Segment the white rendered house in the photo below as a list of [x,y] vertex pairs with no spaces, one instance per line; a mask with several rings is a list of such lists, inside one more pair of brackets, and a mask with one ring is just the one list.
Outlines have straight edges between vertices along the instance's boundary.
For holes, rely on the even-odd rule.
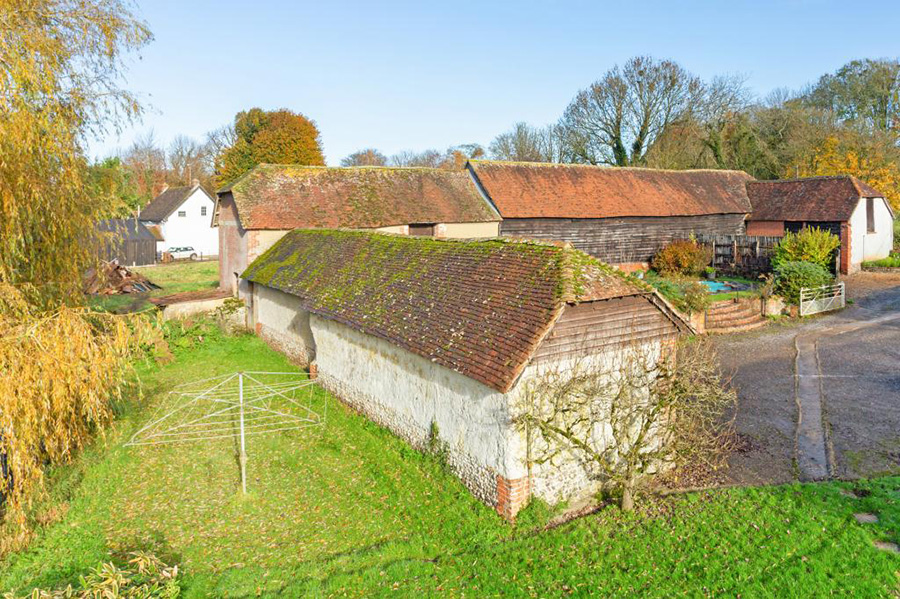
[[212,216],[215,203],[215,199],[196,182],[191,186],[166,188],[141,211],[139,219],[143,224],[157,233],[157,237],[163,238],[157,242],[157,252],[164,252],[171,248],[192,247],[199,257],[217,256],[219,252],[218,231],[212,227]]

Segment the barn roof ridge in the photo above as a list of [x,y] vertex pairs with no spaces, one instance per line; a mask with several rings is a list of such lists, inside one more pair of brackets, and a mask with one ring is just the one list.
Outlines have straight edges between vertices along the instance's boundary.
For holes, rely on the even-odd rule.
[[473,180],[464,169],[453,170],[424,167],[337,167],[261,164],[218,191],[219,196],[232,194],[242,226],[246,229],[339,228],[374,228],[419,223],[467,223],[498,222],[500,217],[480,194]]
[[548,167],[601,169],[612,171],[639,171],[669,173],[733,173],[742,174],[751,177],[746,171],[739,169],[694,168],[688,169],[671,169],[643,166],[624,166],[600,164],[540,162],[536,161],[512,161],[485,159],[470,159],[466,162],[473,164],[498,165],[503,166]]

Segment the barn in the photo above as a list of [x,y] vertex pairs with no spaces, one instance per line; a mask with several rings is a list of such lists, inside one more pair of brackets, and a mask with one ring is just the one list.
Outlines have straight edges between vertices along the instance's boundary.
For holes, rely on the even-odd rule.
[[155,236],[138,219],[109,219],[98,222],[97,229],[100,233],[100,255],[103,260],[110,261],[116,260],[120,264],[124,266],[142,266],[155,264],[157,252],[156,247],[157,241]]
[[474,495],[511,518],[533,494],[554,503],[597,485],[576,458],[552,468],[529,463],[525,434],[512,424],[527,384],[545,368],[565,368],[581,357],[610,365],[626,346],[657,356],[689,327],[651,288],[611,267],[598,263],[566,244],[510,240],[437,240],[371,232],[324,230],[294,230],[281,238],[242,274],[249,287],[249,321],[261,337],[315,371],[322,385],[346,402],[420,449],[437,440],[447,451],[448,463]]
[[747,223],[748,235],[783,236],[786,231],[796,232],[808,225],[832,231],[841,238],[840,270],[844,275],[858,271],[863,261],[876,260],[889,256],[893,246],[893,210],[883,194],[854,177],[845,175],[773,181],[754,181],[747,184],[748,195],[753,209]]
[[245,297],[246,285],[241,283],[239,275],[250,263],[289,231],[298,228],[345,228],[378,230],[408,235],[456,238],[497,237],[499,216],[479,194],[474,184],[465,172],[426,168],[355,167],[341,168],[262,164],[219,191],[213,217],[213,225],[218,227],[219,241],[220,287]]
[[496,209],[502,218],[500,233],[505,236],[563,240],[605,262],[622,266],[644,267],[659,249],[674,239],[684,239],[693,234],[744,234],[744,220],[751,209],[744,184],[753,178],[741,171],[713,170],[672,171],[640,168],[620,168],[583,165],[470,161],[467,167],[484,196]]

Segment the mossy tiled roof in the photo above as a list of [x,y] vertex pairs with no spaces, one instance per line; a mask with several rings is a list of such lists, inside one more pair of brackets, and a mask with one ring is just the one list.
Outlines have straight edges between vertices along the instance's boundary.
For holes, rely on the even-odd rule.
[[375,233],[328,230],[293,230],[250,265],[242,277],[299,297],[304,309],[387,341],[504,392],[510,389],[565,303],[652,293],[645,285],[565,245],[497,239],[477,241],[425,239]]
[[229,193],[233,196],[244,229],[264,229],[281,230],[299,228],[375,228],[416,223],[471,223],[500,221],[499,216],[481,196],[468,172],[428,168],[357,167],[344,168],[262,164],[218,192],[220,196]]

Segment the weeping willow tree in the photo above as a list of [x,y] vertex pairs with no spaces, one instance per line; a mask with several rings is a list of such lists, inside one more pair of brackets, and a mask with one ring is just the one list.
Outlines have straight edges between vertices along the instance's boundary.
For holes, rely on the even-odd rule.
[[124,55],[141,47],[151,38],[148,30],[120,0],[0,0],[0,280],[28,291],[30,298],[46,305],[78,297],[82,273],[97,254],[92,242],[95,221],[115,211],[114,198],[93,195],[83,151],[86,138],[116,127],[139,115],[140,107],[134,96],[120,88]]
[[151,34],[120,0],[0,0],[0,555],[28,539],[28,508],[42,489],[43,467],[68,460],[110,421],[112,402],[124,386],[130,358],[139,347],[147,324],[135,319],[118,318],[79,307],[82,274],[96,258],[95,221],[115,211],[114,198],[93,192],[84,155],[86,139],[122,125],[139,114],[140,108],[134,97],[120,88],[123,56],[147,43]]

